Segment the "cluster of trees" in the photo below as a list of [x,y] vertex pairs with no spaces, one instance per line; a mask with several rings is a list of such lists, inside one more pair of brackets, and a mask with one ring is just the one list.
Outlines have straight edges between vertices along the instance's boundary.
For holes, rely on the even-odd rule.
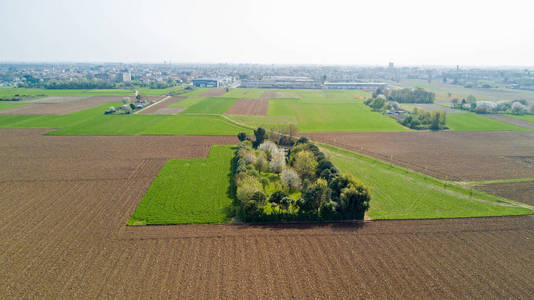
[[408,88],[400,89],[389,89],[379,88],[374,92],[372,97],[375,98],[379,97],[381,95],[388,101],[394,101],[400,103],[433,103],[435,99],[435,93],[426,91],[422,88],[418,88],[412,89]]
[[470,96],[461,100],[457,99],[452,99],[452,107],[456,109],[466,110],[481,114],[486,114],[490,113],[495,114],[511,114],[520,115],[529,113],[534,113],[534,106],[528,108],[528,102],[524,99],[507,102],[481,101],[477,101],[474,96],[470,95]]
[[399,120],[401,124],[412,129],[416,129],[419,130],[424,129],[437,130],[448,129],[445,125],[446,121],[446,115],[444,111],[440,110],[435,110],[431,112],[426,111],[422,109],[415,107],[412,112],[407,115],[403,120]]
[[268,139],[263,128],[255,131],[256,138],[254,142],[240,135],[240,142],[233,161],[233,184],[240,216],[246,221],[258,222],[273,221],[362,219],[364,214],[369,207],[370,195],[367,187],[351,175],[341,174],[338,170],[319,148],[304,137],[299,138],[293,147],[287,151]]

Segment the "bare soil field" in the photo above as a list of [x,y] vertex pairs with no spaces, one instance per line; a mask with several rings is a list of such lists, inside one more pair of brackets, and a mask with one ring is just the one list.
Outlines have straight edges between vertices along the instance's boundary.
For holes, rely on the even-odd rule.
[[94,96],[96,97],[83,98],[81,99],[64,101],[54,100],[60,102],[54,102],[46,103],[36,102],[32,104],[3,110],[0,111],[0,114],[17,115],[31,115],[35,114],[50,115],[63,115],[94,107],[100,105],[112,102],[120,102],[123,97],[117,96]]
[[500,114],[491,114],[485,115],[483,114],[482,116],[500,121],[521,127],[525,128],[532,129],[534,130],[534,122],[531,122],[524,120],[519,119],[504,115]]
[[226,112],[227,114],[246,115],[267,115],[269,103],[269,99],[257,99],[241,98],[234,103]]
[[[153,105],[144,110],[139,113],[144,114],[176,114],[183,110],[183,108],[179,109],[179,108],[169,108],[168,106],[177,102],[183,101],[187,97],[170,97],[168,99]],[[157,101],[160,99],[156,100]]]
[[197,97],[217,97],[221,96],[226,93],[226,89],[224,88],[214,88],[199,94],[198,93]]
[[397,132],[393,133],[383,132],[339,133],[311,133],[306,135],[315,140],[365,154],[382,160],[389,161],[420,172],[443,179],[466,181],[503,179],[534,177],[534,132],[460,132],[446,131],[444,132]]
[[0,192],[0,298],[169,298],[192,299],[281,298],[447,298],[532,298],[534,294],[534,216],[444,220],[400,221],[249,226],[245,225],[200,225],[125,227],[126,222],[159,170],[169,158],[188,157],[206,157],[210,144],[236,143],[234,137],[129,136],[119,137],[41,136],[46,130],[10,129],[0,131]]
[[485,185],[477,186],[477,190],[478,189],[494,194],[514,200],[525,203],[529,204],[534,205],[534,181],[528,181],[526,182],[504,183],[500,183]]

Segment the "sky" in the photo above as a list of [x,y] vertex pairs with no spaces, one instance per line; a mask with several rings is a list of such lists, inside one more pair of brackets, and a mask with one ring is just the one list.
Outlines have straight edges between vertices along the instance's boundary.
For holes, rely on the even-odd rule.
[[534,5],[531,1],[425,0],[312,1],[284,0],[167,1],[163,0],[1,0],[0,5],[0,62],[94,62],[161,63],[166,60],[175,63],[254,63],[265,64],[386,65],[390,61],[398,65],[534,66]]

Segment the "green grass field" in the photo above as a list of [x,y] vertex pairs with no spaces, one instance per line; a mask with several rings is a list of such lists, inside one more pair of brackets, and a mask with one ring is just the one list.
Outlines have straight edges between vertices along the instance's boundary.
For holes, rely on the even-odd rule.
[[12,108],[20,106],[26,105],[25,103],[9,102],[4,101],[0,101],[0,110]]
[[238,99],[234,98],[206,98],[201,101],[195,104],[190,106],[185,110],[181,113],[184,114],[193,113],[197,114],[201,113],[208,114],[222,114],[228,110],[235,102]]
[[162,169],[139,204],[128,222],[129,225],[211,223],[227,223],[232,216],[231,211],[232,199],[229,194],[231,161],[234,151],[232,146],[212,146],[209,157],[205,159],[178,159],[169,161]]
[[52,135],[235,135],[239,132],[251,133],[251,131],[238,126],[226,120],[222,116],[166,115],[144,115],[140,114],[130,115],[104,115],[103,113],[110,105],[119,106],[121,103],[109,103],[85,110],[61,116],[43,115],[0,115],[0,128],[54,128],[58,129],[47,134]]
[[511,215],[532,214],[533,210],[514,206],[515,202],[510,201],[475,190],[468,190],[459,186],[445,183],[432,177],[389,164],[352,152],[329,146],[322,146],[332,161],[341,171],[350,173],[359,178],[370,188],[372,198],[368,214],[373,219],[415,219],[473,217]]
[[462,113],[460,114],[447,114],[446,118],[446,123],[448,127],[452,130],[461,131],[508,131],[506,130],[514,131],[529,130],[521,127],[499,121],[481,116],[474,113]]
[[340,131],[404,131],[408,130],[395,120],[376,112],[372,112],[370,108],[359,102],[353,100],[352,103],[329,103],[325,100],[321,103],[306,103],[301,100],[291,99],[271,99],[269,105],[268,116],[295,116],[298,122],[298,127],[300,132],[317,132]]

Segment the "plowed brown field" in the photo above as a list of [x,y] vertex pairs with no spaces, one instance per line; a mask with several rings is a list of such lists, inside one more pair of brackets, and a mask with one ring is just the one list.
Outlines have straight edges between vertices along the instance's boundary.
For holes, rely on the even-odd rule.
[[528,299],[534,297],[534,216],[447,220],[393,221],[313,225],[309,224],[261,226],[229,225],[199,225],[128,227],[124,225],[163,164],[169,158],[206,156],[210,144],[235,143],[234,137],[93,137],[41,136],[42,130],[0,130],[0,287],[0,298],[179,298],[183,299],[302,298],[521,298]]
[[123,97],[115,96],[94,96],[96,97],[83,98],[59,102],[42,103],[38,102],[28,105],[11,108],[0,111],[0,114],[17,115],[30,115],[34,114],[53,115],[63,115],[94,107],[103,104],[114,102],[120,102]]
[[315,140],[355,151],[397,164],[443,179],[468,181],[534,177],[534,132],[469,132],[447,131],[445,132],[369,132],[347,133],[311,133],[306,135]]
[[514,200],[529,204],[534,205],[534,181],[526,181],[528,182],[505,183],[500,183],[485,185],[478,186],[477,189],[478,189],[491,193]]
[[226,112],[227,114],[246,115],[267,115],[269,103],[269,99],[257,99],[241,98],[234,103]]

